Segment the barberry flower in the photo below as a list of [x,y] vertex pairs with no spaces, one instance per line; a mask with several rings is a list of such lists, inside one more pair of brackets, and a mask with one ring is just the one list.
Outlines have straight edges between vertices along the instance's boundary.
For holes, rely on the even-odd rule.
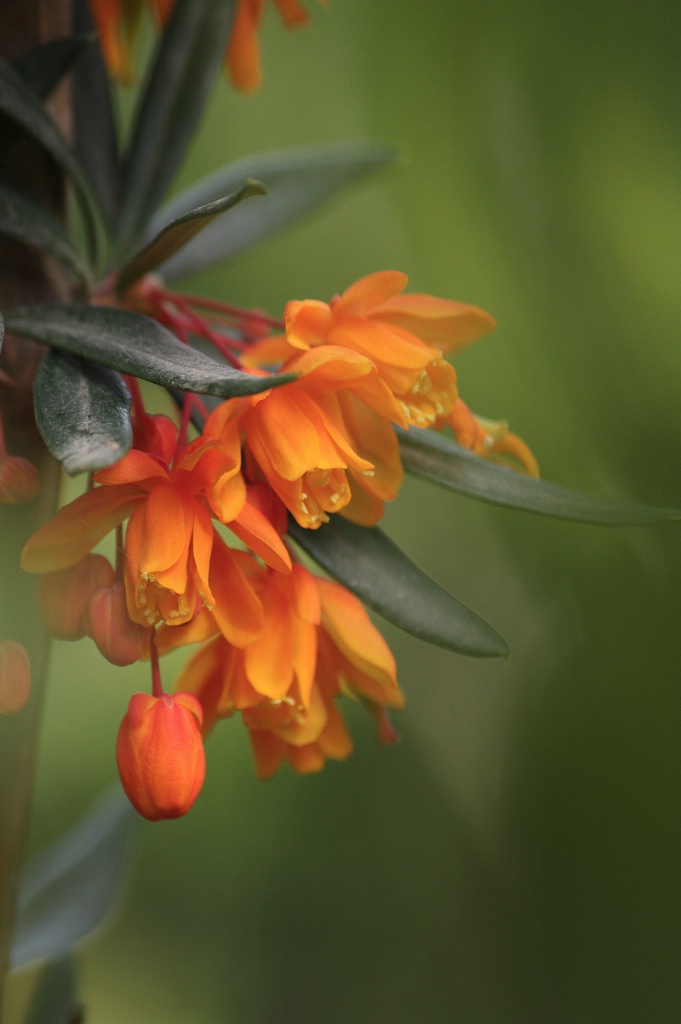
[[[388,708],[400,708],[404,700],[397,683],[394,659],[360,602],[342,586],[315,576],[298,564],[287,577],[262,568],[253,583],[266,611],[262,633],[244,648],[236,648],[219,635],[198,650],[176,681],[176,690],[194,694],[204,709],[204,736],[212,729],[217,719],[240,712],[249,732],[259,777],[269,778],[284,760],[300,773],[319,771],[327,758],[342,760],[350,754],[353,747],[335,700],[343,694],[366,704],[376,718],[382,743],[395,738],[380,716]],[[165,631],[172,641],[175,631]]]
[[157,697],[139,692],[132,697],[118,733],[116,748],[116,758],[122,785],[131,803],[140,814],[150,820],[177,818],[187,813],[195,801],[203,785],[205,774],[205,756],[201,734],[202,708],[193,696],[182,693]]
[[[303,527],[316,528],[333,513],[344,510],[347,516],[370,526],[382,516],[383,501],[395,498],[403,475],[391,419],[401,421],[400,410],[369,357],[327,345],[324,349],[295,353],[286,363],[286,372],[298,374],[298,379],[288,385],[245,398],[227,400],[207,418],[204,433],[234,444],[237,437],[245,442],[245,468],[250,479],[264,479]],[[361,502],[362,491],[370,497]]]
[[[280,341],[279,352],[284,359],[287,351],[330,345],[350,349],[371,360],[399,406],[402,416],[399,425],[432,426],[451,411],[457,396],[455,371],[443,358],[443,354],[456,351],[494,329],[494,319],[483,310],[471,305],[417,293],[403,294],[408,279],[404,273],[383,270],[360,279],[329,303],[312,300],[288,302],[284,315],[286,337]],[[260,355],[256,345],[251,360]]]
[[[235,644],[242,643],[258,634],[263,614],[256,596],[214,528],[211,516],[224,523],[237,522],[247,503],[247,491],[239,470],[239,451],[216,439],[202,437],[188,444],[171,465],[168,451],[161,456],[134,449],[114,465],[95,474],[97,486],[67,505],[28,541],[22,554],[22,567],[31,572],[50,572],[77,564],[109,531],[131,516],[125,535],[124,573],[129,617],[144,627],[162,621],[177,625],[189,621],[201,607],[215,607],[218,592],[225,598],[219,611],[223,630]],[[278,569],[291,566],[287,550],[265,516],[248,507],[244,527],[259,538],[263,555],[270,551]]]

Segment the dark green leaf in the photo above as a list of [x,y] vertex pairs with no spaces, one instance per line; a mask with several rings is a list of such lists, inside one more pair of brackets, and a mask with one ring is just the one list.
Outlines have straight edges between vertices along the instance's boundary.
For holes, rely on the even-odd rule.
[[643,525],[681,519],[681,511],[591,497],[541,480],[537,480],[479,457],[437,434],[424,430],[413,429],[408,431],[398,430],[402,462],[407,471],[461,494],[495,504],[557,518],[591,524],[616,526]]
[[88,359],[122,373],[132,375],[164,386],[227,398],[255,394],[294,379],[290,374],[266,378],[256,377],[232,368],[189,346],[183,344],[170,332],[155,321],[145,316],[116,308],[75,304],[46,304],[19,308],[5,314],[6,327],[17,333]]
[[2,350],[2,346],[4,339],[5,328],[4,325],[4,319],[0,313],[0,351]]
[[117,281],[118,290],[122,293],[141,277],[163,264],[182,248],[217,217],[234,207],[243,200],[255,196],[266,195],[266,189],[261,183],[248,178],[246,183],[236,192],[212,202],[190,210],[169,224],[138,254],[119,273]]
[[13,68],[40,98],[46,98],[63,78],[72,70],[81,54],[92,38],[84,35],[75,35],[70,37],[56,40],[40,45],[21,55],[12,61]]
[[62,135],[58,127],[42,106],[36,95],[7,61],[0,59],[0,111],[17,123],[46,149],[61,168],[69,174],[80,198],[85,220],[90,253],[94,262],[96,256],[96,210],[87,179],[78,159]]
[[84,260],[60,222],[47,211],[29,199],[0,184],[0,234],[7,236],[51,254],[66,264],[80,280],[83,284],[88,285],[90,281],[90,272]]
[[92,472],[118,461],[132,446],[132,430],[129,413],[131,402],[129,393],[118,373],[66,353],[51,350],[42,362],[36,375],[34,386],[34,403],[37,426],[48,448],[69,474]]
[[137,109],[125,171],[120,218],[118,222],[117,239],[119,261],[135,247],[180,164],[194,136],[222,61],[223,52],[231,29],[236,0],[177,0],[159,44],[153,65]]
[[483,620],[427,576],[378,528],[362,528],[334,514],[329,522],[316,530],[304,529],[291,519],[288,530],[296,543],[327,572],[351,590],[370,607],[398,627],[432,644],[474,657],[492,657],[507,656],[508,648],[502,637]]
[[73,959],[69,956],[48,964],[41,973],[23,1024],[72,1024],[79,1019],[76,1015],[78,1011],[76,1000],[76,975]]
[[181,193],[154,218],[151,231],[158,231],[163,224],[176,217],[185,209],[210,202],[233,190],[248,176],[263,181],[268,195],[261,203],[239,207],[227,221],[214,224],[194,243],[188,246],[165,266],[164,275],[169,279],[185,276],[213,263],[230,258],[328,199],[343,186],[395,159],[395,150],[385,145],[360,142],[315,146],[270,152],[250,157],[224,167]]
[[100,924],[116,898],[120,888],[132,827],[139,818],[122,793],[118,790],[87,813],[72,829],[30,862],[24,870],[20,887],[18,913],[11,954],[11,966],[15,969],[39,959],[53,960],[64,957],[74,946]]
[[78,0],[74,6],[74,31],[89,34],[92,40],[75,69],[72,88],[74,127],[74,146],[92,184],[109,229],[115,223],[117,214],[120,182],[120,165],[117,123],[112,101],[111,84],[104,63],[87,0]]

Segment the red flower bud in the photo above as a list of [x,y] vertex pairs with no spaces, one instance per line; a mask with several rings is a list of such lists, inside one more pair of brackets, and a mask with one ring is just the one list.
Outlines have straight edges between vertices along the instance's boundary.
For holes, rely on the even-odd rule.
[[136,810],[149,821],[180,817],[189,811],[202,787],[205,775],[205,757],[201,733],[202,710],[198,701],[191,695],[183,693],[158,697],[140,693],[132,696],[118,734],[116,752],[119,773],[124,790]]
[[78,563],[65,569],[42,574],[39,583],[39,606],[46,629],[54,637],[65,640],[78,640],[86,634],[86,624],[84,617],[88,602],[94,591],[112,583],[115,578],[114,569],[104,556],[96,554],[89,554]]
[[26,650],[21,643],[13,641],[2,641],[0,645],[0,715],[6,715],[15,713],[21,710],[27,702],[30,691],[30,666]]
[[104,586],[98,589],[91,595],[85,616],[85,629],[104,657],[114,665],[123,666],[132,664],[148,653],[151,629],[134,622],[128,614],[124,582],[118,581],[109,586]]
[[0,459],[0,502],[8,504],[22,504],[30,502],[38,493],[40,486],[38,472],[34,465],[24,458],[4,455]]

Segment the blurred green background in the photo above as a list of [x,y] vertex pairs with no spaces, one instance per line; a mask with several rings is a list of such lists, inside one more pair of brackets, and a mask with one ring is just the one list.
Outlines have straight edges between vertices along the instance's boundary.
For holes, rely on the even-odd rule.
[[[490,508],[410,481],[384,521],[389,532],[423,568],[500,630],[511,646],[509,663],[476,662],[433,649],[386,626],[409,703],[396,718],[402,744],[380,750],[364,717],[351,716],[357,751],[351,760],[304,779],[285,771],[267,785],[255,780],[242,727],[226,721],[209,742],[209,780],[195,809],[182,821],[143,827],[124,902],[111,926],[78,955],[82,994],[92,1024],[289,1024],[460,1022],[464,1024],[677,1024],[681,1010],[680,650],[681,536],[678,527],[613,530],[565,524]],[[496,316],[499,330],[457,358],[461,394],[477,412],[508,421],[532,445],[547,479],[593,493],[681,508],[680,190],[681,8],[668,2],[571,3],[334,0],[303,30],[285,33],[270,9],[263,38],[265,86],[255,97],[237,96],[222,81],[193,159],[182,171],[178,186],[232,158],[277,147],[347,139],[375,139],[399,145],[398,165],[191,287],[278,313],[289,298],[328,298],[368,271],[392,267],[409,273],[411,288],[480,304]],[[115,776],[114,738],[130,692],[147,684],[144,672],[110,668],[84,643],[55,645],[31,846],[38,849],[77,817]]]

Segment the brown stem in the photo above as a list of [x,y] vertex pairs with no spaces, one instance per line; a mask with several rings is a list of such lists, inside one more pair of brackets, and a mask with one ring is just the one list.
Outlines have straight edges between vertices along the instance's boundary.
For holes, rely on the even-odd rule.
[[[9,453],[26,457],[39,469],[42,484],[40,496],[27,506],[0,506],[2,585],[0,592],[0,640],[18,640],[27,648],[32,672],[32,693],[27,707],[19,713],[0,720],[0,1019],[2,1012],[3,984],[7,971],[19,876],[29,823],[33,775],[48,653],[47,641],[38,620],[34,579],[21,571],[18,561],[21,548],[30,534],[53,513],[57,499],[59,475],[36,430],[32,401],[32,382],[43,352],[41,346],[7,335],[0,358],[0,409]],[[25,303],[68,298],[70,287],[66,272],[53,260],[8,239],[0,238],[0,311]],[[0,56],[11,59],[39,44],[69,35],[71,20],[71,0],[0,0]],[[64,184],[61,174],[45,151],[30,139],[22,135],[3,151],[0,161],[1,177],[31,194],[60,217],[64,212]],[[65,134],[70,134],[70,98],[68,86],[65,82],[49,98],[48,107]]]

